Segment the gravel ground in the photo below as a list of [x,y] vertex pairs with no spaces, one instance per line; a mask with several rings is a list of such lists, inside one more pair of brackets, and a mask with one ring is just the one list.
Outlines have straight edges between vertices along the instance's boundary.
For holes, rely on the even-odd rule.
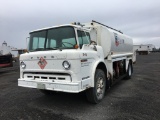
[[59,120],[160,120],[160,59],[160,53],[152,53],[148,55],[137,55],[137,61],[134,67],[134,72],[132,78],[129,80],[122,80],[115,85],[109,90],[108,89],[107,94],[101,103],[95,105],[88,103],[83,92],[79,94],[57,93],[53,93],[52,95],[48,96],[43,95],[39,90],[20,87],[17,86],[17,80],[19,77],[19,71],[6,72],[0,73],[0,120],[44,120],[52,120],[50,119]]

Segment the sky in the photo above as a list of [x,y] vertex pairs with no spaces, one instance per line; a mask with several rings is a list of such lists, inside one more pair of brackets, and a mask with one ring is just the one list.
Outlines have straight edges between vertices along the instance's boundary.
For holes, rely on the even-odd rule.
[[133,38],[133,44],[152,44],[159,49],[160,45],[160,0],[0,0],[0,45],[5,41],[11,46],[18,48],[26,48],[27,44],[25,39],[29,36],[29,32],[33,30],[42,28],[47,27],[75,22],[82,22],[80,23],[90,22],[94,20],[122,31],[125,34]]

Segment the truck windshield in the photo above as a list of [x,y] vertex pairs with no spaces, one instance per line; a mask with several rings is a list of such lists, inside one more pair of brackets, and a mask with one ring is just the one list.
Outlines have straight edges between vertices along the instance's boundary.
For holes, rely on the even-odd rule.
[[74,47],[77,43],[76,41],[75,32],[73,27],[67,26],[69,27],[61,27],[49,29],[36,32],[34,32],[30,33],[29,52],[30,51],[38,51],[47,50],[64,49],[75,49]]

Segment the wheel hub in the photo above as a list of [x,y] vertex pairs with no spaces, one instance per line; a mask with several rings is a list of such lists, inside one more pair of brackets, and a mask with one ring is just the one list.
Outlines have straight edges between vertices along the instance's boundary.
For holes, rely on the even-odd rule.
[[103,96],[104,91],[103,87],[104,89],[104,81],[102,77],[99,77],[97,83],[97,97],[100,98]]

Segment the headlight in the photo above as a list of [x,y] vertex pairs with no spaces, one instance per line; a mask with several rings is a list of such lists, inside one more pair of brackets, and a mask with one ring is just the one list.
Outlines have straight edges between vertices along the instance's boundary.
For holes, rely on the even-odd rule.
[[26,64],[22,61],[20,64],[21,68],[24,69],[26,68]]
[[70,70],[71,65],[68,61],[64,61],[62,64],[63,67],[68,70],[69,68]]

